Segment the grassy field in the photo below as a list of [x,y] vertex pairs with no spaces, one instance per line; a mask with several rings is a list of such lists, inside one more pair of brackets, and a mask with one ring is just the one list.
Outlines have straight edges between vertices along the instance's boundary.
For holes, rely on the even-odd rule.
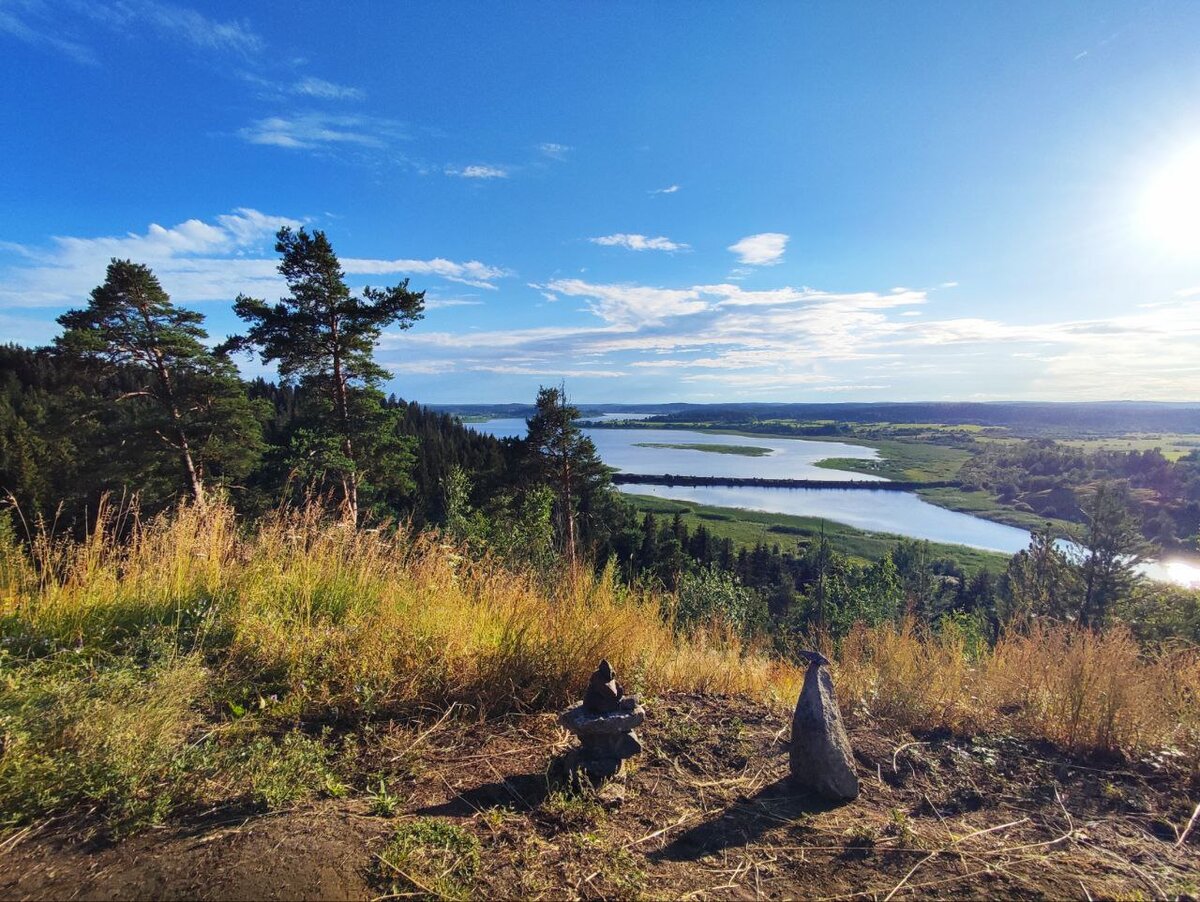
[[1062,519],[1045,517],[1029,511],[1014,510],[1001,504],[985,491],[966,491],[955,488],[918,489],[917,494],[930,503],[992,521],[1032,531],[1049,524],[1061,534],[1080,530],[1080,525]]
[[[637,507],[640,515],[649,512],[658,517],[672,517],[677,512],[681,513],[690,530],[702,523],[717,537],[732,539],[737,546],[753,546],[759,542],[787,547],[796,543],[812,541],[823,532],[836,550],[860,561],[879,560],[897,545],[901,537],[865,531],[819,518],[787,515],[749,510],[708,506],[644,495],[628,494],[626,498]],[[985,568],[997,573],[1007,565],[1008,555],[956,545],[933,544],[934,555],[955,558],[966,571],[972,573]]]
[[1115,451],[1144,451],[1158,449],[1170,460],[1177,460],[1194,451],[1200,450],[1200,435],[1166,433],[1168,434],[1134,434],[1126,436],[1110,438],[1085,438],[1060,440],[1061,444],[1079,448],[1089,451],[1108,450]]
[[670,443],[645,442],[635,443],[636,447],[689,450],[711,453],[756,457],[768,456],[772,453],[772,449],[758,446],[693,443]]
[[824,468],[874,474],[893,480],[904,481],[947,481],[956,479],[962,466],[971,456],[969,451],[951,446],[890,439],[861,439],[856,437],[851,439],[852,443],[876,449],[882,459],[873,461],[844,458],[829,458],[815,464]]

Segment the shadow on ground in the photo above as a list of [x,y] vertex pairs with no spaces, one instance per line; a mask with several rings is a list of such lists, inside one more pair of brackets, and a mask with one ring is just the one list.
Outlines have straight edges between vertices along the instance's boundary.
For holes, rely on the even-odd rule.
[[460,792],[448,801],[435,805],[426,806],[413,813],[425,816],[439,816],[468,817],[490,808],[501,807],[524,812],[532,811],[540,806],[550,792],[551,787],[545,772],[515,775]]
[[807,792],[798,790],[786,777],[766,786],[753,796],[738,799],[716,818],[692,828],[680,835],[662,850],[651,854],[652,859],[675,861],[692,861],[723,850],[752,844],[766,831],[792,823],[805,816],[829,811],[839,806]]

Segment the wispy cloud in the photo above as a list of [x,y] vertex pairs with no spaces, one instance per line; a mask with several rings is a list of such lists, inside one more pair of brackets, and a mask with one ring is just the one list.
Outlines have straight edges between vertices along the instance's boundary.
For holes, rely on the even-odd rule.
[[[144,232],[118,236],[54,238],[47,247],[8,244],[0,248],[14,258],[6,264],[0,257],[0,309],[59,307],[82,303],[94,286],[102,282],[110,258],[127,258],[150,266],[176,302],[230,301],[240,293],[266,297],[279,295],[285,287],[277,271],[278,260],[273,251],[274,235],[281,226],[298,226],[302,222],[291,217],[266,214],[253,209],[240,208],[209,221],[191,219],[169,228],[154,223]],[[340,262],[353,283],[360,284],[372,275],[404,274],[491,289],[496,281],[510,274],[505,269],[475,261],[460,262],[447,259],[363,259],[349,257]],[[445,299],[439,306],[479,303],[460,299]]]
[[191,8],[146,0],[124,0],[120,3],[106,4],[101,3],[93,6],[93,15],[98,18],[109,18],[124,26],[131,22],[144,22],[162,32],[176,37],[199,49],[234,52],[248,55],[258,54],[264,47],[264,42],[247,22],[235,20],[221,21],[207,17]]
[[671,251],[688,250],[689,244],[675,242],[663,236],[655,237],[649,237],[639,234],[617,233],[610,235],[590,238],[589,241],[598,245],[621,247],[636,251],[650,250]]
[[97,24],[111,31],[136,36],[138,32],[149,33],[204,51],[251,57],[261,53],[266,44],[247,21],[234,19],[220,20],[205,15],[189,7],[150,0],[67,0],[55,4],[39,0],[8,0],[0,11],[0,32],[34,46],[43,46],[58,52],[79,63],[96,64],[100,62],[100,54],[76,35],[81,23]]
[[508,270],[476,261],[457,262],[442,258],[426,260],[412,259],[374,259],[346,258],[341,261],[346,273],[360,275],[377,275],[398,274],[436,276],[447,280],[479,288],[496,289],[494,281],[512,275]]
[[747,236],[727,248],[736,254],[742,264],[756,266],[774,265],[781,262],[789,239],[788,234],[769,232]]
[[476,164],[461,168],[447,167],[444,172],[448,175],[471,179],[491,179],[508,178],[510,174],[509,170],[499,166]]
[[671,194],[675,193],[681,190],[679,184],[671,184],[671,185],[661,188],[649,190],[647,193],[652,196]]
[[375,117],[308,112],[292,115],[273,116],[260,119],[238,131],[239,136],[253,144],[309,150],[351,145],[363,148],[382,148],[395,141],[406,139],[407,135],[400,123]]
[[31,46],[43,47],[62,54],[77,63],[88,65],[97,65],[99,60],[91,48],[76,40],[63,36],[60,29],[49,21],[49,11],[44,3],[34,2],[10,3],[0,8],[0,32]]
[[385,335],[384,354],[403,361],[435,361],[440,372],[489,371],[507,375],[560,374],[587,371],[633,374],[670,396],[685,386],[722,386],[752,398],[795,399],[804,391],[934,397],[961,396],[1004,375],[1007,397],[1045,398],[1200,397],[1200,363],[1193,351],[1200,338],[1200,301],[1179,299],[1130,315],[1096,320],[1011,323],[977,317],[940,318],[931,311],[929,295],[922,290],[834,292],[787,285],[752,291],[728,283],[677,287],[560,279],[529,286],[557,297],[579,299],[596,319],[590,324],[456,332],[404,332]]
[[552,142],[545,142],[538,145],[538,149],[544,156],[561,161],[573,149],[568,145]]
[[294,83],[291,87],[291,92],[299,95],[323,99],[346,100],[362,100],[365,95],[363,91],[357,88],[338,84],[314,77],[305,77]]

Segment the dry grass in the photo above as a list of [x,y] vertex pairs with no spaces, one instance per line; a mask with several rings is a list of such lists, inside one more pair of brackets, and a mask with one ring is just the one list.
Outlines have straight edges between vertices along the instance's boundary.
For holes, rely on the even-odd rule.
[[837,688],[843,708],[887,718],[907,728],[946,728],[959,733],[1002,732],[1050,742],[1073,752],[1119,752],[1134,756],[1163,752],[1200,775],[1200,649],[1188,648],[1151,652],[1141,649],[1125,626],[1099,633],[1056,624],[1004,635],[993,649],[976,657],[969,655],[962,634],[952,627],[934,635],[907,623],[855,629],[843,643],[837,658]]
[[204,651],[224,681],[240,682],[277,697],[298,715],[356,714],[417,708],[442,709],[455,702],[485,714],[560,705],[579,689],[600,658],[607,656],[635,688],[646,693],[675,689],[785,698],[799,686],[796,668],[772,659],[728,629],[711,627],[683,638],[660,616],[659,599],[619,587],[610,574],[559,574],[551,581],[507,569],[493,561],[473,561],[434,534],[413,535],[401,530],[353,530],[322,519],[315,509],[286,514],[243,532],[228,508],[217,506],[203,513],[191,508],[135,528],[124,542],[113,541],[104,524],[84,542],[38,540],[31,560],[13,545],[0,552],[0,617],[11,646],[26,644],[43,654],[56,648],[113,649],[150,631],[169,638],[177,652]]
[[[291,512],[252,527],[237,523],[230,509],[215,505],[204,512],[188,508],[149,523],[126,525],[124,541],[114,540],[109,518],[82,543],[39,537],[30,553],[11,542],[0,544],[0,729],[8,737],[0,761],[0,815],[10,822],[131,792],[153,805],[154,787],[185,774],[204,735],[222,736],[237,718],[250,718],[269,732],[315,722],[354,724],[385,716],[438,716],[449,708],[472,717],[552,709],[573,699],[601,656],[610,658],[632,691],[747,695],[780,709],[793,703],[802,671],[717,623],[684,634],[663,619],[660,598],[619,587],[611,573],[541,576],[470,558],[435,534],[414,535],[402,530],[354,530],[324,520],[315,510]],[[1147,656],[1121,628],[1099,635],[1056,626],[1004,637],[994,650],[977,655],[953,626],[933,635],[905,624],[855,630],[832,654],[840,700],[852,719],[885,718],[910,729],[943,727],[962,732],[995,731],[1048,740],[1070,750],[1165,754],[1200,773],[1200,654],[1193,650]],[[124,726],[109,739],[93,741],[100,719]],[[128,755],[142,743],[155,752],[149,756]]]

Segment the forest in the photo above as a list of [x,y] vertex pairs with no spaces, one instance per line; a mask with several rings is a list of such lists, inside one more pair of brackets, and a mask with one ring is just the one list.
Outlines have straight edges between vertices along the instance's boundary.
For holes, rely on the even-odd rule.
[[[626,583],[677,592],[686,620],[736,610],[739,630],[771,636],[781,651],[814,627],[842,637],[856,623],[877,624],[909,617],[934,626],[950,618],[985,642],[995,642],[1005,625],[1045,618],[1098,626],[1125,619],[1147,638],[1200,637],[1197,593],[1146,583],[1133,569],[1150,550],[1145,537],[1176,544],[1195,534],[1200,516],[1200,467],[1196,453],[1172,462],[1156,452],[1086,452],[1044,440],[991,445],[962,464],[958,479],[1039,515],[1078,521],[1077,553],[1063,548],[1048,525],[1002,571],[967,572],[954,556],[935,557],[927,543],[905,541],[878,560],[864,561],[836,551],[825,539],[740,546],[682,522],[638,515],[616,490],[562,387],[543,388],[531,406],[526,437],[500,440],[474,431],[456,417],[382,392],[387,373],[374,359],[375,346],[383,328],[409,328],[424,316],[423,294],[402,284],[352,296],[326,234],[282,229],[277,237],[281,271],[292,294],[276,303],[240,296],[233,304],[247,331],[212,348],[199,313],[175,306],[147,266],[115,259],[87,305],[61,316],[62,334],[50,348],[0,347],[0,489],[5,493],[9,534],[29,544],[40,534],[82,536],[95,527],[98,512],[115,502],[149,519],[184,501],[201,507],[219,498],[251,521],[288,506],[315,504],[356,526],[434,528],[479,554],[550,572],[560,560],[601,571],[608,567]],[[239,377],[234,356],[249,353],[278,368],[279,382]]]

